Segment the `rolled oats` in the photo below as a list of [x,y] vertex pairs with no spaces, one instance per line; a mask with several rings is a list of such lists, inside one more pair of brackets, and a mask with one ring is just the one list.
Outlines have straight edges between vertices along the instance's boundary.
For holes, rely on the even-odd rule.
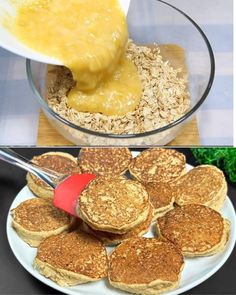
[[190,98],[187,87],[187,75],[184,76],[183,69],[175,69],[171,67],[169,61],[163,61],[158,45],[152,48],[144,46],[139,46],[130,41],[127,50],[127,56],[136,64],[143,86],[143,94],[139,105],[134,112],[130,112],[123,116],[108,116],[98,113],[87,113],[79,112],[67,106],[67,95],[71,88],[75,85],[71,73],[67,68],[58,66],[50,68],[48,75],[47,95],[47,99],[49,106],[62,117],[76,125],[95,131],[106,133],[121,134],[135,134],[150,131],[167,125],[183,116],[190,108]]

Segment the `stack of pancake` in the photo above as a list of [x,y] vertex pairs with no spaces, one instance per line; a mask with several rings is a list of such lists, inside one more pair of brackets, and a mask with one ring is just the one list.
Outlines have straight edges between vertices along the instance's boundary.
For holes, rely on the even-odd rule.
[[[33,265],[45,276],[63,286],[70,286],[102,279],[107,277],[110,284],[114,287],[131,293],[142,294],[159,294],[177,288],[180,283],[185,257],[209,256],[223,251],[229,238],[230,228],[230,222],[222,217],[219,211],[225,201],[227,190],[227,186],[223,173],[217,168],[213,166],[199,166],[187,172],[185,156],[175,150],[158,148],[146,150],[133,159],[131,153],[128,148],[82,148],[77,159],[66,153],[49,153],[34,157],[33,161],[39,165],[52,169],[60,173],[88,172],[96,174],[97,178],[89,183],[78,199],[76,209],[79,219],[76,220],[52,205],[52,190],[30,174],[27,175],[28,186],[37,197],[22,203],[12,211],[12,224],[21,238],[31,246],[39,248]],[[109,256],[106,250],[106,246],[114,246],[113,251]],[[142,236],[152,229],[152,239]]]
[[114,234],[126,234],[141,224],[146,221],[152,209],[149,200],[148,194],[143,185],[139,182],[121,177],[99,177],[91,182],[87,188],[82,193],[78,201],[77,208],[77,215],[88,224],[92,229],[106,232]]

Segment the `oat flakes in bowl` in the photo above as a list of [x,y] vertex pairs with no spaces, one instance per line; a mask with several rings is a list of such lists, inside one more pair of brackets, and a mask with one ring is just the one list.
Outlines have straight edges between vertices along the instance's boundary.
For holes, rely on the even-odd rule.
[[[74,84],[71,74],[65,67],[48,68],[48,66],[30,61],[27,61],[28,78],[51,124],[65,137],[72,142],[78,145],[159,145],[166,144],[176,137],[183,127],[202,104],[211,88],[214,76],[214,58],[209,42],[199,27],[187,16],[177,9],[161,1],[150,0],[146,1],[131,1],[130,13],[128,15],[128,23],[130,36],[136,43],[130,42],[127,51],[127,56],[136,64],[143,86],[143,91],[140,103],[136,110],[123,116],[108,116],[98,113],[81,113],[67,106],[67,94]],[[201,51],[200,59],[198,55],[198,63],[193,59],[196,48]],[[140,11],[144,11],[144,18],[137,22]],[[183,24],[178,28],[177,22]],[[134,44],[144,44],[139,46]],[[166,29],[168,24],[168,32]]]

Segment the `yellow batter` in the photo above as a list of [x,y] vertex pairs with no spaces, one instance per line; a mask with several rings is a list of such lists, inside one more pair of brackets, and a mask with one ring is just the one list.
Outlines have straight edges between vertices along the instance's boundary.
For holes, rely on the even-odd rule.
[[120,62],[113,74],[109,76],[100,83],[95,89],[85,93],[80,91],[76,87],[70,91],[68,102],[70,106],[79,111],[86,111],[92,113],[96,112],[100,112],[106,115],[121,115],[125,114],[130,111],[134,110],[139,102],[140,96],[142,89],[141,83],[135,65],[127,58],[123,57]]
[[18,4],[16,18],[7,20],[7,27],[24,43],[35,50],[58,59],[72,71],[74,79],[77,83],[76,87],[69,93],[68,105],[82,112],[100,112],[107,115],[121,115],[134,110],[140,101],[142,89],[141,82],[136,67],[128,60],[124,58],[128,37],[128,30],[125,16],[121,8],[118,0],[37,0],[17,1],[13,0]]

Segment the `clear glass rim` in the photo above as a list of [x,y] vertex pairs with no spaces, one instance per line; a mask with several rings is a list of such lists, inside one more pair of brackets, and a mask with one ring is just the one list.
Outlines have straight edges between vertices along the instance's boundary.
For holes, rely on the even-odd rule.
[[99,132],[84,128],[70,122],[55,112],[50,108],[36,88],[34,84],[31,69],[31,60],[27,59],[26,64],[27,77],[30,85],[39,102],[48,113],[53,117],[68,126],[78,131],[89,134],[94,136],[106,138],[121,139],[132,139],[136,138],[145,137],[157,134],[172,128],[187,120],[190,117],[197,111],[204,102],[208,95],[212,87],[214,81],[215,73],[215,60],[213,50],[209,41],[207,37],[203,31],[197,23],[190,17],[186,13],[174,6],[162,0],[155,0],[177,11],[190,21],[200,34],[205,42],[209,54],[211,67],[209,80],[206,88],[202,96],[198,102],[185,114],[177,120],[163,127],[142,133],[134,134],[116,134]]

